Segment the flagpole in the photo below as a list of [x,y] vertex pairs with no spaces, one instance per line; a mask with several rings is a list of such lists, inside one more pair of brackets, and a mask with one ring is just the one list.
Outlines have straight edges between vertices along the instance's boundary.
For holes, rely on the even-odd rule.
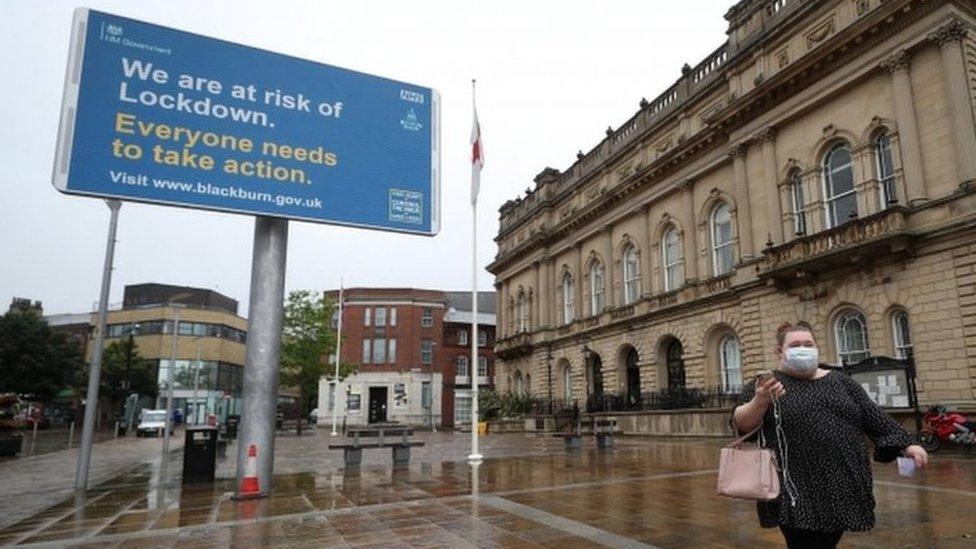
[[[467,459],[473,463],[481,462],[483,456],[479,453],[478,437],[479,407],[478,403],[479,389],[478,322],[477,260],[477,190],[473,185],[472,192],[472,325],[470,340],[471,344],[471,358],[469,370],[471,382],[471,453]],[[480,128],[477,124],[477,119],[475,99],[475,88],[476,82],[472,78],[472,103],[475,114],[475,121],[477,132],[477,148],[479,152],[479,156],[473,156],[473,161],[481,161],[480,154]],[[481,168],[473,163],[472,168],[472,177],[476,178],[475,171]]]
[[343,305],[343,279],[340,277],[340,284],[338,310],[337,331],[335,369],[333,383],[333,390],[330,399],[333,408],[332,419],[332,429],[331,436],[337,436],[337,420],[339,381],[339,376],[341,356],[341,343],[342,327]]

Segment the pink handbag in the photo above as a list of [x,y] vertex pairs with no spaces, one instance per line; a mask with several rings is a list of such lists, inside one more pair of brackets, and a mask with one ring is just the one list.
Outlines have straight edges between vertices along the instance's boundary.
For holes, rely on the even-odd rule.
[[735,498],[764,501],[769,501],[778,498],[780,491],[780,482],[773,450],[762,447],[762,435],[760,431],[760,444],[746,443],[745,440],[761,429],[761,425],[756,429],[735,440],[721,450],[717,489],[718,494]]

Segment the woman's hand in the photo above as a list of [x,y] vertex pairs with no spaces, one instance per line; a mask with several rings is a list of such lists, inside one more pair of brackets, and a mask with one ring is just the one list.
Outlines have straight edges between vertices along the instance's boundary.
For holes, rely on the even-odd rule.
[[910,457],[914,460],[916,468],[922,468],[926,466],[928,462],[928,455],[925,449],[918,445],[910,445],[904,451],[906,457]]
[[761,383],[757,383],[754,400],[764,407],[768,407],[774,399],[780,398],[785,392],[785,390],[780,382],[775,377],[771,377]]

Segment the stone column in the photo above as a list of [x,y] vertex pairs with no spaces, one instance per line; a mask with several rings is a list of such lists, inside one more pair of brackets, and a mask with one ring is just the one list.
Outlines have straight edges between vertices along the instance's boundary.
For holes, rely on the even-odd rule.
[[733,185],[736,202],[736,217],[738,228],[738,235],[740,258],[744,260],[754,257],[755,253],[753,242],[751,212],[746,166],[746,160],[747,144],[737,144],[730,149],[729,154],[733,161]]
[[604,286],[604,310],[616,307],[617,301],[615,297],[615,287],[616,283],[615,266],[613,252],[613,224],[609,223],[604,227],[605,239],[605,259]]
[[766,127],[759,136],[763,148],[762,152],[763,156],[766,186],[766,218],[769,233],[768,237],[776,246],[785,242],[782,217],[782,211],[780,207],[780,193],[778,183],[778,170],[775,153],[775,130],[771,127]]
[[967,86],[966,73],[962,45],[969,28],[962,20],[953,18],[928,37],[940,47],[942,62],[948,93],[948,102],[953,123],[953,141],[956,149],[957,163],[957,172],[960,184],[976,181],[976,122],[973,111],[973,99]]
[[495,282],[494,287],[496,291],[496,338],[500,338],[504,337],[504,300],[503,291],[504,285],[500,282]]
[[653,238],[650,214],[650,206],[646,204],[640,208],[640,212],[644,217],[645,224],[644,241],[641,243],[642,247],[641,267],[642,271],[642,291],[650,295],[657,293],[656,283],[654,281],[656,277],[653,276]]
[[541,284],[542,279],[541,274],[541,264],[538,260],[533,262],[534,274],[534,292],[532,292],[533,299],[530,320],[530,332],[533,328],[537,329],[542,327],[541,318],[542,303],[544,295]]
[[584,279],[583,275],[584,271],[582,248],[583,242],[578,240],[575,244],[577,252],[577,271],[575,279],[575,292],[574,315],[577,318],[583,318],[589,315],[589,308],[585,306],[583,289]]
[[896,117],[901,146],[902,166],[906,191],[906,204],[911,205],[927,199],[918,132],[910,75],[910,53],[901,51],[883,61],[882,65],[891,75]]
[[698,254],[697,231],[695,219],[693,188],[693,181],[687,180],[679,186],[683,195],[683,207],[684,211],[683,230],[684,273],[686,281],[698,280]]

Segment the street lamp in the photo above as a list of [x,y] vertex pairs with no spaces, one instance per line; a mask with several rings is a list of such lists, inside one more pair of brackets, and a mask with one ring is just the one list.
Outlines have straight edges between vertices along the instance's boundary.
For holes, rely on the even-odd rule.
[[170,442],[170,432],[172,428],[173,389],[174,381],[174,371],[176,367],[180,316],[180,308],[185,306],[177,302],[191,296],[193,292],[182,292],[168,299],[166,305],[174,310],[174,316],[171,361],[167,376],[166,415],[164,425],[164,435],[161,460],[162,475],[161,480],[165,484],[168,474],[168,462]]
[[[140,323],[134,323],[129,330],[128,337],[128,343],[126,355],[125,372],[124,378],[121,383],[121,388],[126,394],[126,399],[123,399],[122,408],[119,417],[122,418],[125,414],[125,404],[128,398],[129,392],[131,389],[131,364],[134,347],[134,336],[138,334],[140,327]],[[129,417],[126,423],[126,428],[130,427],[131,421],[132,411],[130,411]]]

